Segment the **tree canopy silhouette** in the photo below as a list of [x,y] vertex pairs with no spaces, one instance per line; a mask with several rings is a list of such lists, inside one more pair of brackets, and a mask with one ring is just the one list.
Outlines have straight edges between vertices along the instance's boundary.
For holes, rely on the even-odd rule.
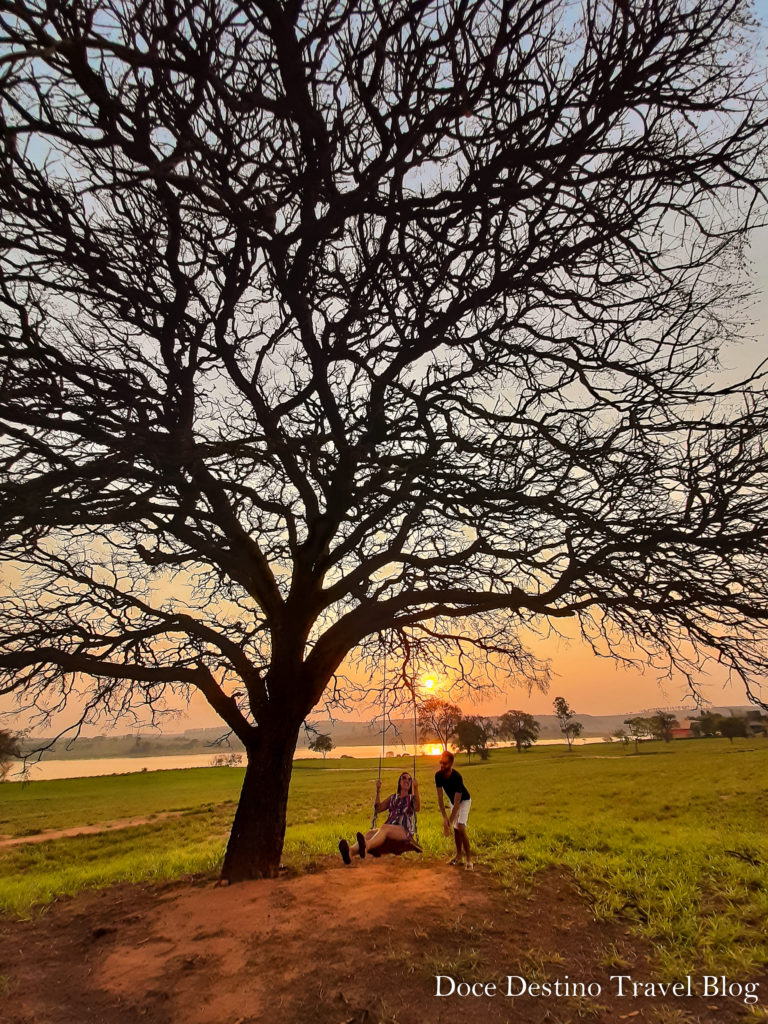
[[168,688],[197,688],[246,746],[247,770],[223,869],[229,880],[274,873],[279,866],[292,757],[298,730],[348,655],[383,635],[413,652],[433,647],[470,679],[474,660],[520,676],[537,672],[521,638],[575,615],[586,639],[608,654],[670,662],[691,676],[711,656],[740,675],[753,694],[766,657],[766,408],[757,379],[724,383],[711,370],[738,312],[744,240],[763,212],[766,107],[746,0],[435,0],[351,1],[0,0],[2,424],[2,551],[8,563],[0,627],[2,691],[51,714],[78,688],[87,695],[83,715],[130,713],[138,702],[159,709]]

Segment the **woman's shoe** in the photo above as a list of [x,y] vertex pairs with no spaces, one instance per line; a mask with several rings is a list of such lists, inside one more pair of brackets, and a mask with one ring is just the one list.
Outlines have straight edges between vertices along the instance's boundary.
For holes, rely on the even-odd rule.
[[356,837],[358,848],[360,858],[365,858],[366,854],[366,842],[365,838],[363,834],[357,831]]
[[342,857],[343,862],[347,865],[351,864],[351,859],[349,850],[349,846],[348,842],[344,838],[339,842],[338,847]]

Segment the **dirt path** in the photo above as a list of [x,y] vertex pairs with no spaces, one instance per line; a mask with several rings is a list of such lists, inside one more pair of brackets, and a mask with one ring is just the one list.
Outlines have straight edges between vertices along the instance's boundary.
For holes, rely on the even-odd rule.
[[117,820],[90,825],[86,824],[62,829],[52,829],[21,836],[0,836],[0,848],[32,843],[38,843],[56,839],[99,833],[139,826],[181,816],[185,811],[168,811],[151,815]]
[[[639,1021],[663,1024],[745,1020],[747,1008],[739,1000],[617,998],[609,974],[631,974],[636,981],[655,977],[642,953],[621,924],[596,923],[566,876],[554,871],[542,876],[532,890],[504,891],[486,869],[468,873],[426,860],[386,858],[345,868],[329,857],[314,873],[218,889],[210,879],[195,879],[159,887],[120,886],[65,901],[28,922],[0,922],[0,970],[6,995],[0,1003],[0,1024],[417,1024],[513,1022],[520,1024]],[[601,995],[506,996],[506,977],[518,975],[530,982],[591,983],[602,987]],[[436,975],[500,986],[495,994],[436,997]]]

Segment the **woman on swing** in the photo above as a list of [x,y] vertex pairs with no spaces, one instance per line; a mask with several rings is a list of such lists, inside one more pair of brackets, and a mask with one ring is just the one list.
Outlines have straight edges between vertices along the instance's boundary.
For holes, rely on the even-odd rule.
[[364,835],[358,831],[356,841],[351,847],[345,838],[339,842],[339,850],[345,864],[350,864],[352,856],[358,855],[363,859],[366,855],[366,851],[371,851],[384,844],[388,838],[403,841],[413,841],[415,830],[415,814],[420,811],[420,799],[417,780],[405,770],[400,776],[398,782],[398,791],[382,801],[380,800],[381,786],[381,779],[377,779],[375,807],[376,813],[387,811],[388,815],[385,824],[377,828],[373,828]]

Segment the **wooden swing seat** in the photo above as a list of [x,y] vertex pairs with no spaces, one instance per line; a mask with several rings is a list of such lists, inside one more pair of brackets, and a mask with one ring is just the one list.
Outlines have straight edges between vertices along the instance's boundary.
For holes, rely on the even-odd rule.
[[399,856],[407,852],[414,852],[420,854],[423,852],[421,847],[415,841],[411,839],[404,840],[387,837],[384,843],[368,852],[371,857],[379,857],[386,854],[393,854]]

